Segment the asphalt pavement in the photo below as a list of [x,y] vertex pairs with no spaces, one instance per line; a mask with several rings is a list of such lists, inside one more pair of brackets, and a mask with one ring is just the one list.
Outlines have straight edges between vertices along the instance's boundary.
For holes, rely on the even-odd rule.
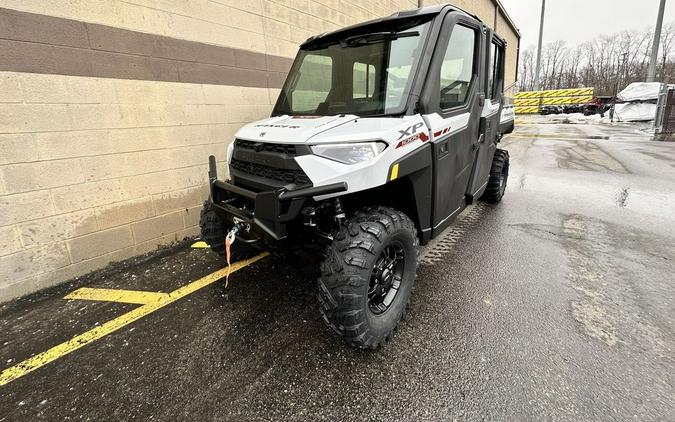
[[125,266],[115,267],[0,307],[0,421],[73,420],[138,420],[235,421],[258,420],[338,421],[535,420],[675,420],[675,143],[654,142],[642,126],[548,123],[518,118],[516,132],[501,141],[512,157],[507,193],[499,205],[474,205],[442,236],[425,249],[411,306],[392,342],[376,352],[348,348],[323,325],[315,299],[315,269],[295,267],[268,256],[236,269],[225,286],[222,260],[205,249],[182,248]]

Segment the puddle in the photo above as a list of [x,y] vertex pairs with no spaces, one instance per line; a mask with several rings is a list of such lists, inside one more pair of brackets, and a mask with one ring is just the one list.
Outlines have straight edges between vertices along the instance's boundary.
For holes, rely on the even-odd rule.
[[[665,280],[654,275],[675,273],[675,246],[670,239],[622,225],[618,225],[576,214],[562,215],[560,225],[520,223],[508,225],[535,237],[557,243],[562,247],[567,258],[567,282],[576,293],[570,302],[570,314],[583,334],[612,347],[628,347],[644,351],[650,350],[663,359],[674,360],[672,351],[675,347],[668,316],[672,311],[672,280]],[[629,189],[625,187],[626,199]]]
[[570,142],[569,146],[560,147],[556,151],[558,167],[562,168],[578,170],[609,172],[626,174],[631,173],[623,164],[601,148],[596,143],[580,140],[578,141],[566,140],[563,142]]

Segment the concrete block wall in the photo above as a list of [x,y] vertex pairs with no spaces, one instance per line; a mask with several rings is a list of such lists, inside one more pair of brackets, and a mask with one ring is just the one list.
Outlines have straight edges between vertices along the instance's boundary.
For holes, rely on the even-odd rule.
[[245,123],[268,115],[299,43],[311,35],[415,6],[414,1],[381,1],[356,4],[340,1],[312,2],[308,1],[148,0],[0,0],[0,301],[17,297],[196,234],[200,206],[206,195],[207,155],[215,154],[223,175],[226,148],[236,130]]
[[199,208],[207,195],[207,156],[216,155],[220,173],[225,174],[225,150],[241,124],[268,116],[299,43],[311,35],[417,6],[417,0],[342,1],[338,0],[251,0],[244,2],[233,0],[0,0],[0,302],[44,288],[198,233]]

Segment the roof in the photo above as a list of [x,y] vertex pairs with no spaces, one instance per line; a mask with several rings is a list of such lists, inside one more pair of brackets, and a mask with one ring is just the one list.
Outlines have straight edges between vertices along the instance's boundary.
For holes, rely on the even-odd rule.
[[363,27],[401,19],[405,19],[417,17],[422,17],[428,15],[434,15],[440,13],[443,9],[448,8],[467,15],[482,22],[478,17],[450,4],[435,5],[429,6],[416,9],[396,12],[388,16],[359,23],[333,31],[327,32],[308,38],[301,46],[305,46],[310,43],[329,38],[334,38],[337,36],[344,36],[352,32],[356,32],[359,28]]
[[[311,42],[315,42],[321,39],[332,38],[339,34],[344,35],[354,31],[361,27],[399,19],[404,19],[417,16],[421,17],[427,15],[432,15],[440,13],[443,9],[447,8],[464,14],[484,23],[478,16],[451,4],[440,4],[438,5],[426,6],[421,8],[397,12],[385,17],[375,19],[359,23],[333,31],[327,32],[308,38],[302,45],[305,46]],[[497,10],[503,17],[514,31],[519,39],[521,34],[511,18],[499,0],[492,0]]]

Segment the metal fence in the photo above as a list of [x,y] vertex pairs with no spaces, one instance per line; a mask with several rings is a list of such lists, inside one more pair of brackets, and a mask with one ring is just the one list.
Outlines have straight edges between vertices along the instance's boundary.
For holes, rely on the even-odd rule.
[[657,103],[657,110],[655,118],[654,126],[656,134],[670,135],[675,134],[675,88],[671,87],[667,84],[662,84]]

